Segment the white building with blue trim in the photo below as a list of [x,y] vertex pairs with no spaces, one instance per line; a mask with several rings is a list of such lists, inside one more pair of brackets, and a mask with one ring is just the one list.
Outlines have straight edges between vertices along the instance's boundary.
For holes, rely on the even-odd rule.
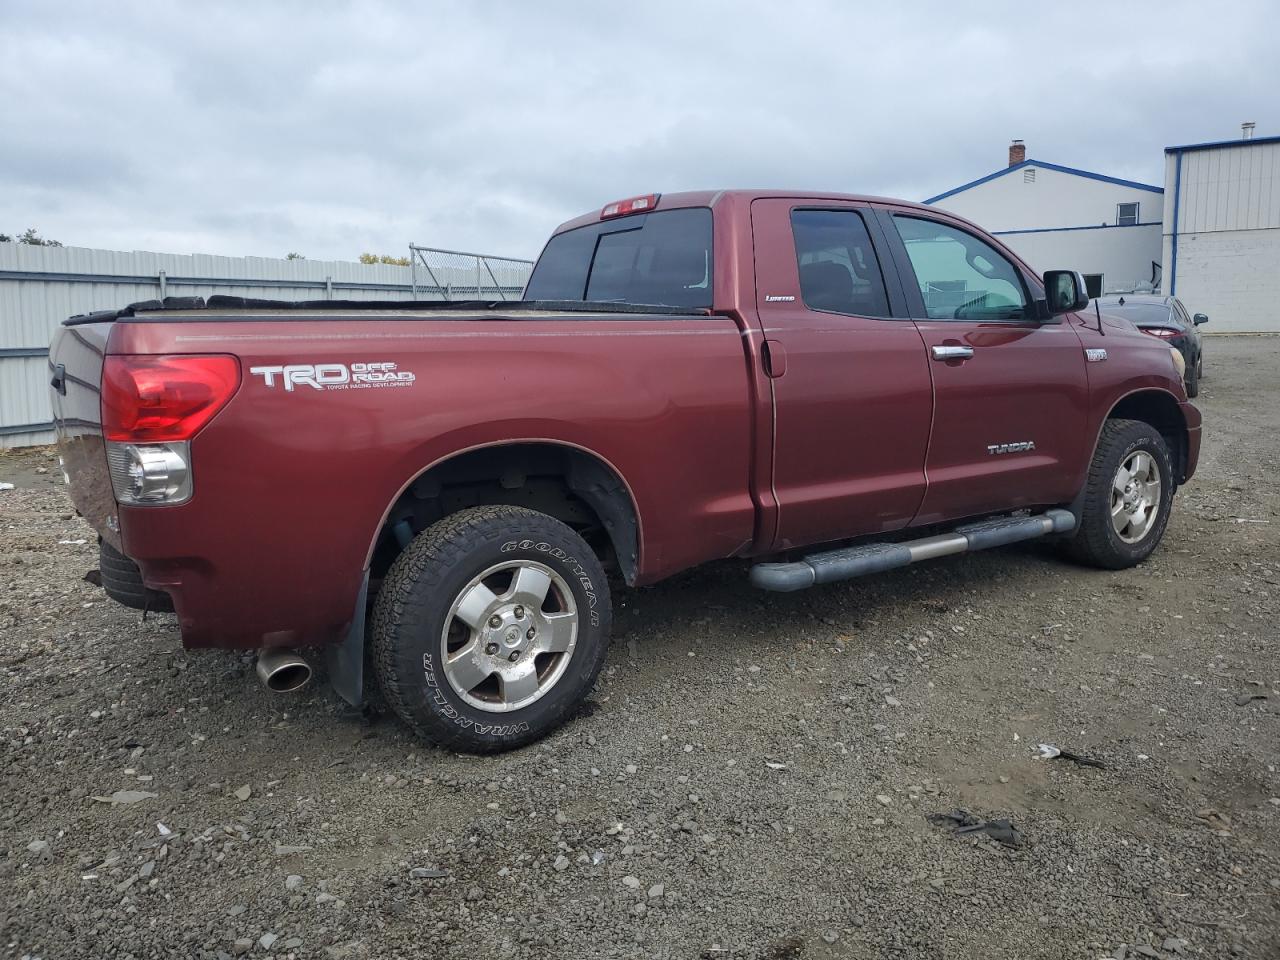
[[1165,150],[1166,174],[1163,255],[1166,291],[1182,300],[1190,311],[1204,313],[1211,319],[1205,332],[1280,332],[1280,307],[1274,283],[1280,272],[1280,136],[1252,138],[1252,124],[1244,124],[1244,138],[1170,147]]
[[1159,288],[1162,277],[1162,223],[1165,204],[1164,188],[1025,157],[1025,146],[1016,140],[1009,149],[1009,162],[1005,168],[923,201],[972,220],[1000,238],[1036,270],[1075,269],[1084,274],[1092,296],[1109,291]]

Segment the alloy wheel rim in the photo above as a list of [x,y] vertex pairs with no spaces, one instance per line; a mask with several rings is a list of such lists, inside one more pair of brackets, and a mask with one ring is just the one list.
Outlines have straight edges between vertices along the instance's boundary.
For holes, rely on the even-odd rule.
[[1113,529],[1123,542],[1131,544],[1138,543],[1149,534],[1159,513],[1162,477],[1156,459],[1148,451],[1138,450],[1130,454],[1120,465],[1113,479],[1110,510]]
[[518,560],[495,564],[471,579],[455,597],[441,633],[441,658],[444,673],[453,691],[468,705],[487,712],[509,712],[528,706],[547,694],[563,676],[577,642],[578,616],[576,603],[567,582],[551,568],[532,560]]

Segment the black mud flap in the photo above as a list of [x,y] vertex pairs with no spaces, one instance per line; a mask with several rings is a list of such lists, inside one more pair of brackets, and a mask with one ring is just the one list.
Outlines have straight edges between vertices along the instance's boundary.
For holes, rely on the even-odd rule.
[[332,687],[341,698],[356,708],[363,704],[363,685],[366,609],[369,581],[369,572],[366,568],[356,602],[351,625],[346,638],[339,644],[330,647],[327,656],[327,665]]

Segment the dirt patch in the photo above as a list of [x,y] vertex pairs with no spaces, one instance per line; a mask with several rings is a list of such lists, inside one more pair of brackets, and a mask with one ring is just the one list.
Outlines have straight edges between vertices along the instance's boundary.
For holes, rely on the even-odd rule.
[[[7,957],[249,957],[1040,958],[1131,956],[1274,957],[1280,953],[1280,523],[1280,339],[1214,338],[1202,391],[1206,441],[1199,476],[1179,494],[1164,546],[1141,568],[1114,574],[1078,568],[1040,545],[954,558],[792,596],[751,591],[741,565],[721,565],[618,598],[616,644],[591,708],[542,744],[494,759],[453,756],[416,742],[391,718],[347,710],[322,686],[297,698],[274,698],[257,687],[249,657],[181,651],[172,616],[137,617],[81,579],[97,563],[92,531],[73,515],[49,451],[0,454],[0,517],[1,939]],[[1026,841],[1018,850],[930,826],[924,815],[961,807],[984,819],[1011,817]],[[1040,741],[1101,759],[1103,770],[1035,758]],[[156,795],[114,804],[97,800],[119,791]]]

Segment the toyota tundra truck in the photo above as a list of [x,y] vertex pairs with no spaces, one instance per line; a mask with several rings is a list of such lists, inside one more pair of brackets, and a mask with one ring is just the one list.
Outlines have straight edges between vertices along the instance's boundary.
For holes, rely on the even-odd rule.
[[930,559],[1042,537],[1059,540],[1078,561],[1113,570],[1142,562],[1163,538],[1175,491],[1195,472],[1202,416],[1187,399],[1175,352],[1089,303],[1081,275],[1064,269],[1038,276],[1015,254],[974,224],[936,208],[867,196],[731,190],[631,197],[563,224],[546,243],[519,302],[284,302],[221,297],[161,300],[66,320],[51,345],[52,397],[64,469],[76,507],[100,534],[102,586],[130,606],[173,609],[186,648],[257,649],[259,675],[275,690],[301,686],[321,653],[338,694],[359,704],[371,672],[391,709],[417,734],[450,748],[485,753],[523,745],[553,730],[591,691],[608,651],[612,582],[641,587],[713,560],[740,558],[753,586],[791,592]]

